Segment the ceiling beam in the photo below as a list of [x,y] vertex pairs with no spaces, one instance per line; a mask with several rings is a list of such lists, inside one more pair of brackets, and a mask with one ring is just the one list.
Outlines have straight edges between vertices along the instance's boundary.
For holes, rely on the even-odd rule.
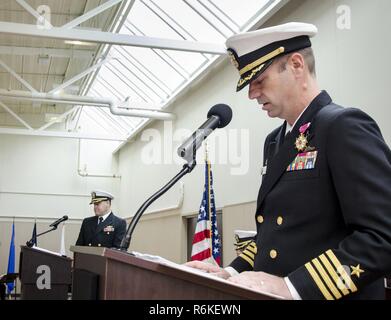
[[190,41],[166,39],[131,35],[120,34],[108,32],[104,32],[75,29],[66,30],[61,28],[55,27],[48,29],[40,29],[36,27],[36,25],[16,23],[6,22],[0,22],[0,33],[28,36],[66,40],[73,40],[85,42],[100,43],[116,45],[142,47],[163,49],[215,54],[222,55],[226,54],[226,52],[224,44],[206,43]]
[[0,66],[4,68],[4,69],[18,80],[18,81],[32,92],[36,92],[38,91],[34,88],[25,80],[11,68],[3,61],[0,58]]
[[102,140],[113,141],[124,142],[126,139],[114,136],[102,135],[95,135],[79,133],[68,132],[54,131],[46,131],[42,130],[42,131],[23,129],[9,128],[0,128],[0,135],[11,135],[34,136],[48,137],[65,138],[77,139],[96,140]]
[[[110,58],[106,58],[108,59],[103,60],[87,69],[76,75],[70,79],[63,83],[58,86],[49,92],[47,93],[50,94],[54,94],[59,92],[70,86],[72,84],[81,79],[95,70],[100,67],[104,64],[110,61]],[[1,59],[0,61],[1,63]]]
[[124,1],[122,0],[109,0],[103,4],[91,10],[69,22],[61,27],[61,28],[66,29],[71,29],[90,19],[115,5],[119,4],[117,3]]
[[30,126],[30,125],[14,112],[6,105],[1,101],[0,102],[0,106],[2,107],[17,120],[25,126],[29,131],[34,129]]
[[51,57],[62,58],[71,58],[90,59],[95,56],[95,51],[87,50],[63,49],[58,49],[39,47],[29,47],[7,46],[0,46],[0,55],[16,55],[37,56],[41,56],[46,55]]
[[[64,74],[58,74],[60,73],[55,74],[47,73],[36,73],[26,72],[22,72],[18,75],[23,76],[40,76],[51,77],[55,77],[64,78]],[[10,74],[9,73],[8,71],[0,71],[0,75],[6,74]]]

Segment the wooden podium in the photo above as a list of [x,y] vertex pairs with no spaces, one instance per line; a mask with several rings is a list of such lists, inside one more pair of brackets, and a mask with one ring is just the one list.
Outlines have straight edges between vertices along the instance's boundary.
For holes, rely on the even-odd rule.
[[[263,294],[234,285],[222,280],[204,276],[164,264],[138,258],[128,253],[101,247],[92,247],[72,246],[70,250],[74,252],[74,272],[82,271],[97,275],[98,286],[96,298],[106,300],[116,299],[175,300],[211,300],[254,299],[267,300],[279,298],[269,294]],[[76,278],[74,276],[73,289],[86,287],[75,282]],[[73,292],[74,299],[80,296],[77,292]],[[82,282],[83,277],[79,277]]]
[[[64,300],[68,299],[68,293],[71,282],[71,265],[72,261],[70,258],[61,256],[50,252],[25,246],[21,246],[20,260],[19,265],[19,270],[21,285],[21,300]],[[37,280],[41,275],[50,276],[50,288],[46,288],[40,289],[37,285]],[[50,273],[44,274],[46,270],[50,270]]]

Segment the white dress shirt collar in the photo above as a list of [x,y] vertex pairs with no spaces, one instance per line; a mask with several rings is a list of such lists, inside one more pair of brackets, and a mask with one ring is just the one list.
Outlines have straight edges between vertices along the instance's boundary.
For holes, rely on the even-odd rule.
[[[106,219],[111,213],[111,211],[106,214],[102,216],[100,216],[104,219],[102,221],[103,223]],[[99,219],[100,217],[98,217],[98,222],[99,224]]]
[[286,122],[286,128],[285,135],[292,130],[295,126],[297,122],[301,117],[305,111],[309,106],[307,106],[301,113],[297,118],[295,121],[292,126],[288,124],[290,123]]

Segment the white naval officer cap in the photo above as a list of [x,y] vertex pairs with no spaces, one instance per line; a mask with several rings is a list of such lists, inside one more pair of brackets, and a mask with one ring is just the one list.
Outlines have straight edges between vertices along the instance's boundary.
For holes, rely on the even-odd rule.
[[268,68],[276,57],[303,49],[311,46],[311,42],[309,38],[317,35],[317,27],[313,24],[294,22],[261,29],[254,31],[237,34],[229,37],[226,41],[227,52],[231,59],[232,64],[238,69],[240,76],[236,91],[239,91],[255,79]]
[[234,244],[236,247],[236,249],[240,249],[244,247],[250,243],[254,239],[256,235],[256,231],[244,230],[234,230],[235,239],[235,243]]
[[93,204],[98,203],[102,201],[113,200],[114,198],[115,197],[111,194],[105,191],[97,190],[91,192],[91,200],[90,204]]

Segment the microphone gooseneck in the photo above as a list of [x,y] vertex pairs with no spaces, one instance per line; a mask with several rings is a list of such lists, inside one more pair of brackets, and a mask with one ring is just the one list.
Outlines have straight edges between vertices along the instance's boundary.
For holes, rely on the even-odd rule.
[[32,247],[34,244],[34,240],[40,236],[49,232],[56,230],[59,224],[64,221],[68,220],[68,216],[66,215],[65,215],[61,218],[57,220],[48,226],[52,229],[50,229],[46,231],[36,235],[35,237],[30,239],[30,240],[26,242],[26,246],[28,247]]
[[128,250],[133,232],[138,222],[142,215],[149,206],[166,192],[178,181],[185,175],[193,170],[196,165],[196,150],[201,146],[202,142],[211,132],[217,128],[222,128],[228,125],[232,118],[232,109],[228,106],[224,104],[217,104],[210,109],[207,116],[208,119],[200,126],[198,130],[191,135],[177,150],[178,155],[187,161],[180,172],[175,176],[164,186],[144,202],[133,217],[121,242],[119,250],[127,251]]

